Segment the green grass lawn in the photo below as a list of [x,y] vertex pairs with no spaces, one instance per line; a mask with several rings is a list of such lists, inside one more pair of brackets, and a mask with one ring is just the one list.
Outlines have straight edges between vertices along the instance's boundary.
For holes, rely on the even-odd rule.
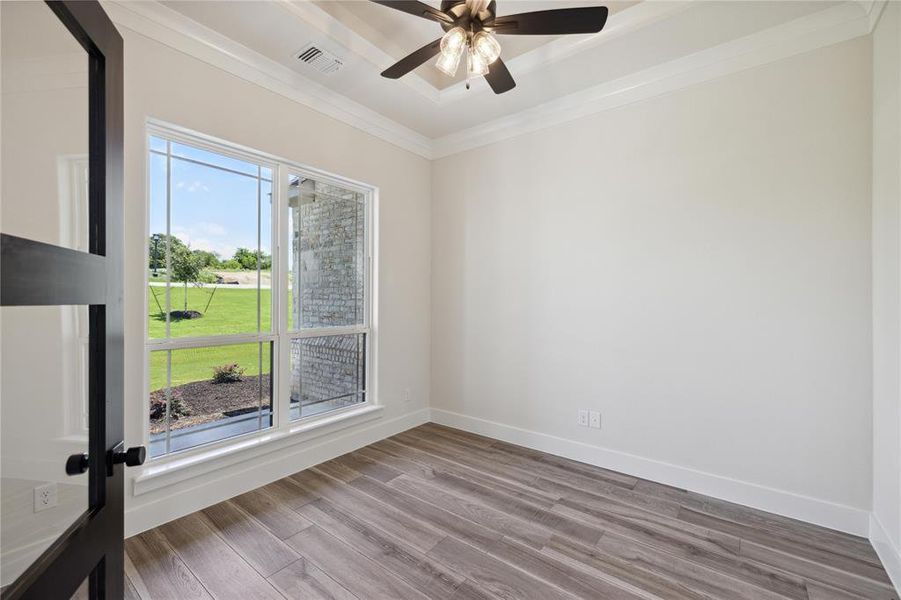
[[[231,289],[220,286],[210,298],[213,288],[209,287],[199,288],[188,286],[188,309],[205,313],[202,318],[171,322],[171,337],[182,337],[209,336],[257,332],[257,289]],[[172,350],[172,386],[211,378],[213,367],[228,363],[236,363],[243,367],[247,375],[259,375],[259,343],[191,349]],[[165,314],[161,312],[157,302],[165,309],[165,287],[148,286],[149,334],[152,339],[165,337]],[[154,351],[150,356],[151,391],[164,387],[166,383],[166,351]],[[270,331],[271,293],[267,288],[260,291],[262,331]],[[171,289],[171,310],[184,310],[184,288],[175,284]],[[263,360],[264,372],[269,372],[269,343],[263,348]]]

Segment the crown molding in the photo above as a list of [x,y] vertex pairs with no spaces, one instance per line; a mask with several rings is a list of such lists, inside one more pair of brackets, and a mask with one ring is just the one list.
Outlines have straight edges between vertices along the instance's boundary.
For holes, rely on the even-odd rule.
[[858,0],[867,15],[869,28],[871,34],[877,25],[880,18],[883,13],[885,8],[888,3],[888,0]]
[[124,27],[255,84],[265,88],[427,159],[431,159],[431,139],[392,120],[212,30],[157,2],[129,2],[125,0],[104,0],[102,5],[116,25]]
[[857,4],[845,3],[736,40],[640,71],[481,125],[433,140],[433,157],[437,159],[574,120],[586,116],[675,91],[727,75],[868,34],[870,25],[869,14],[862,12]]

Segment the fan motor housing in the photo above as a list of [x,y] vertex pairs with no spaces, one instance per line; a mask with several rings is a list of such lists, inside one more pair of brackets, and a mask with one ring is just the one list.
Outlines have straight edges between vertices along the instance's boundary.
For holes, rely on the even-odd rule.
[[477,29],[481,29],[483,23],[493,21],[496,15],[496,0],[491,0],[487,5],[485,9],[474,15],[470,14],[466,0],[442,0],[440,10],[446,14],[454,17],[454,23],[447,23],[441,22],[440,24],[444,31],[448,31],[455,26],[460,26],[469,31],[471,27],[474,23]]

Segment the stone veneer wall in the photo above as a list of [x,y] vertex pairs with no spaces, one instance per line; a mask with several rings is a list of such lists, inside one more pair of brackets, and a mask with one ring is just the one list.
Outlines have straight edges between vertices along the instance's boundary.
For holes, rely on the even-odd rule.
[[[361,194],[317,182],[303,186],[295,219],[300,228],[294,232],[293,249],[299,258],[295,265],[294,281],[299,282],[300,294],[292,308],[295,323],[301,323],[303,328],[354,325],[363,323],[364,305],[363,295],[365,260],[365,203]],[[303,405],[345,395],[335,403],[340,406],[361,401],[361,396],[345,397],[362,389],[364,378],[364,340],[362,335],[296,339],[292,344],[292,399],[299,399]]]

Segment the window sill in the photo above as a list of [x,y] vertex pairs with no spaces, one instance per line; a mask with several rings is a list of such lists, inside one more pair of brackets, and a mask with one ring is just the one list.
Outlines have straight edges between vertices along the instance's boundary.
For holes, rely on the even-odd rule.
[[354,426],[380,418],[383,410],[381,406],[368,405],[350,410],[342,410],[337,414],[327,415],[291,425],[282,430],[267,431],[239,441],[190,454],[160,459],[143,468],[133,480],[133,495],[137,496],[177,484],[198,476],[250,460]]

